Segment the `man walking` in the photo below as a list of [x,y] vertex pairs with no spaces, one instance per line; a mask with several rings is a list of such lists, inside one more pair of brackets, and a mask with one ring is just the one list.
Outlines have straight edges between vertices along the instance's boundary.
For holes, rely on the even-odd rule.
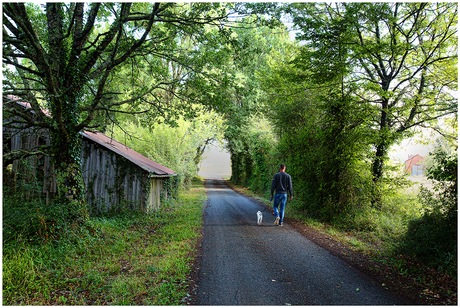
[[[283,226],[284,212],[288,194],[289,190],[290,200],[294,199],[293,198],[293,192],[291,176],[285,172],[286,168],[286,164],[281,164],[279,168],[279,172],[274,175],[271,186],[271,199],[273,199],[273,194],[275,191],[274,204],[274,211],[275,219],[274,224],[276,225]],[[279,210],[277,209],[279,205]]]

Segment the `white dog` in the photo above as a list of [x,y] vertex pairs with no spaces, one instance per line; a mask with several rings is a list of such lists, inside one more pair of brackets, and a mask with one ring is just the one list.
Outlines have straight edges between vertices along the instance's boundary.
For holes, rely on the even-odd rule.
[[261,211],[257,211],[257,224],[259,225],[263,224],[262,223],[263,216]]

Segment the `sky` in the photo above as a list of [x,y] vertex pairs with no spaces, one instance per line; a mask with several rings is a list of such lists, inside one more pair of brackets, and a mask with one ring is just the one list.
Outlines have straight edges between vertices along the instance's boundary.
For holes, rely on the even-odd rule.
[[413,156],[417,154],[424,157],[430,153],[433,149],[432,145],[424,145],[418,144],[416,140],[410,139],[405,139],[400,145],[396,145],[392,147],[390,153],[390,157],[401,162],[405,162],[409,157],[409,154]]
[[199,167],[200,169],[198,175],[204,178],[214,177],[218,177],[229,178],[231,174],[231,170],[230,155],[227,151],[221,148],[216,145],[211,145],[209,151],[204,154],[204,158],[202,162]]

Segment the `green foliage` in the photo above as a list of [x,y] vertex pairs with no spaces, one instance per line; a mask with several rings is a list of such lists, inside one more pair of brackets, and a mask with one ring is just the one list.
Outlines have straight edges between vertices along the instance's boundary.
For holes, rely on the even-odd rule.
[[[3,298],[10,297],[14,297],[21,298],[28,295],[23,293],[26,289],[30,295],[31,290],[37,290],[37,285],[42,284],[46,285],[46,279],[40,271],[41,264],[40,263],[41,260],[37,258],[36,253],[33,248],[26,244],[20,240],[13,242],[15,246],[11,246],[11,243],[3,246],[3,270],[2,274],[3,286]],[[6,304],[5,300],[2,304]]]
[[424,207],[423,216],[410,222],[409,228],[399,248],[400,251],[406,254],[415,256],[421,260],[433,266],[438,267],[453,276],[457,276],[457,258],[458,210],[458,161],[457,152],[449,153],[445,152],[438,146],[433,154],[434,165],[428,170],[428,178],[433,180],[435,183],[432,190],[425,188],[421,189],[419,197]]
[[285,27],[279,26],[272,28],[264,26],[265,22],[260,19],[257,27],[247,26],[256,21],[255,16],[241,20],[240,27],[234,31],[235,35],[232,42],[233,56],[228,65],[235,77],[235,85],[233,90],[227,94],[231,99],[231,103],[224,112],[227,128],[225,132],[225,138],[227,142],[227,147],[231,155],[232,167],[232,183],[250,186],[259,191],[266,190],[271,182],[271,175],[279,162],[276,158],[276,140],[271,125],[268,121],[263,105],[266,94],[261,86],[263,79],[264,73],[268,71],[268,63],[290,45],[289,37]]
[[200,232],[203,203],[206,198],[202,181],[193,181],[191,191],[182,191],[176,202],[170,202],[163,210],[147,215],[143,213],[131,211],[98,217],[89,218],[83,227],[74,228],[68,225],[64,232],[72,235],[53,242],[30,242],[26,230],[18,230],[18,237],[4,239],[3,250],[3,305],[162,305],[182,305],[188,290],[193,251]]
[[364,234],[368,237],[373,237],[390,242],[392,247],[407,231],[408,225],[411,220],[420,216],[421,205],[416,195],[414,195],[407,190],[407,186],[402,185],[399,189],[393,188],[389,191],[385,193],[382,202],[382,206],[379,210],[371,207],[354,207],[347,213],[334,219],[335,224],[342,227],[346,230],[355,230]]
[[[168,199],[176,199],[179,197],[179,193],[181,188],[182,179],[180,173],[176,176],[163,179],[163,190],[167,192],[168,196]],[[164,200],[164,194],[161,195],[162,201],[162,202],[167,200]]]
[[[283,55],[270,63],[271,70],[265,71],[263,86],[267,93],[266,106],[275,131],[279,137],[277,148],[281,155],[281,159],[287,164],[289,173],[293,176],[295,195],[294,205],[300,210],[305,210],[313,217],[331,221],[336,216],[347,211],[352,207],[359,207],[369,205],[369,192],[372,187],[366,161],[366,154],[368,150],[367,139],[368,132],[359,125],[365,120],[362,116],[364,106],[355,102],[348,91],[336,89],[335,84],[326,84],[320,87],[312,82],[308,71],[303,70],[296,59],[297,49],[293,48],[291,52]],[[340,80],[340,76],[335,77]]]
[[[181,176],[175,179],[181,180],[180,185],[188,185],[197,174],[199,165],[207,145],[215,140],[221,143],[224,128],[223,121],[215,112],[204,113],[192,121],[182,119],[178,119],[175,126],[164,124],[157,124],[152,128],[146,127],[142,125],[142,121],[136,122],[125,122],[121,125],[114,128],[106,134],[118,140],[141,154],[154,161],[173,170]],[[173,191],[178,189],[173,182],[172,184]]]
[[284,5],[285,11],[292,16],[294,24],[300,29],[297,38],[304,43],[295,62],[296,66],[308,72],[312,82],[321,87],[330,85],[337,88],[341,87],[360,109],[353,112],[362,120],[356,123],[366,131],[366,142],[370,151],[373,146],[374,155],[368,157],[373,161],[370,166],[374,181],[372,205],[380,206],[380,186],[385,173],[384,166],[390,146],[399,140],[410,135],[415,126],[436,126],[438,119],[457,112],[457,99],[451,94],[456,90],[457,76],[449,73],[457,62],[457,39],[456,35],[457,15],[457,5],[450,3],[291,3]]
[[276,159],[277,155],[276,150],[276,141],[271,127],[268,121],[260,116],[257,118],[254,117],[250,119],[248,124],[240,128],[244,132],[239,137],[238,141],[242,143],[242,148],[237,152],[235,147],[233,148],[232,161],[232,183],[239,184],[250,187],[253,191],[263,193],[268,195],[270,190],[271,178],[279,163]]
[[3,185],[3,240],[6,242],[22,237],[34,242],[49,241],[53,242],[58,240],[62,237],[67,237],[72,236],[69,227],[83,224],[88,214],[86,210],[86,205],[72,200],[66,200],[63,202],[57,199],[47,203],[43,191],[43,184],[42,179],[37,178],[37,173],[28,160],[23,160],[18,167],[18,171],[14,176],[15,178],[12,186]]
[[[83,221],[75,221],[75,213],[79,214],[82,210],[78,204],[74,203],[63,204],[57,201],[48,203],[43,201],[35,200],[27,202],[20,201],[21,197],[13,194],[7,197],[5,196],[3,200],[3,238],[5,242],[22,236],[34,242],[46,241],[59,241],[62,237],[67,238],[73,236],[73,232],[70,232],[71,228],[77,228],[77,224],[82,224]],[[87,215],[84,212],[81,216]]]

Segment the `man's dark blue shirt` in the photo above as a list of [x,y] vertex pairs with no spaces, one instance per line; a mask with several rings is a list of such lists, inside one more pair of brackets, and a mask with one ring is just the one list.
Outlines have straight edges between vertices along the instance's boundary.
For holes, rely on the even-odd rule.
[[271,194],[272,196],[276,190],[276,194],[287,194],[289,190],[290,196],[293,196],[293,192],[291,176],[288,174],[284,172],[280,171],[274,175],[271,186]]

